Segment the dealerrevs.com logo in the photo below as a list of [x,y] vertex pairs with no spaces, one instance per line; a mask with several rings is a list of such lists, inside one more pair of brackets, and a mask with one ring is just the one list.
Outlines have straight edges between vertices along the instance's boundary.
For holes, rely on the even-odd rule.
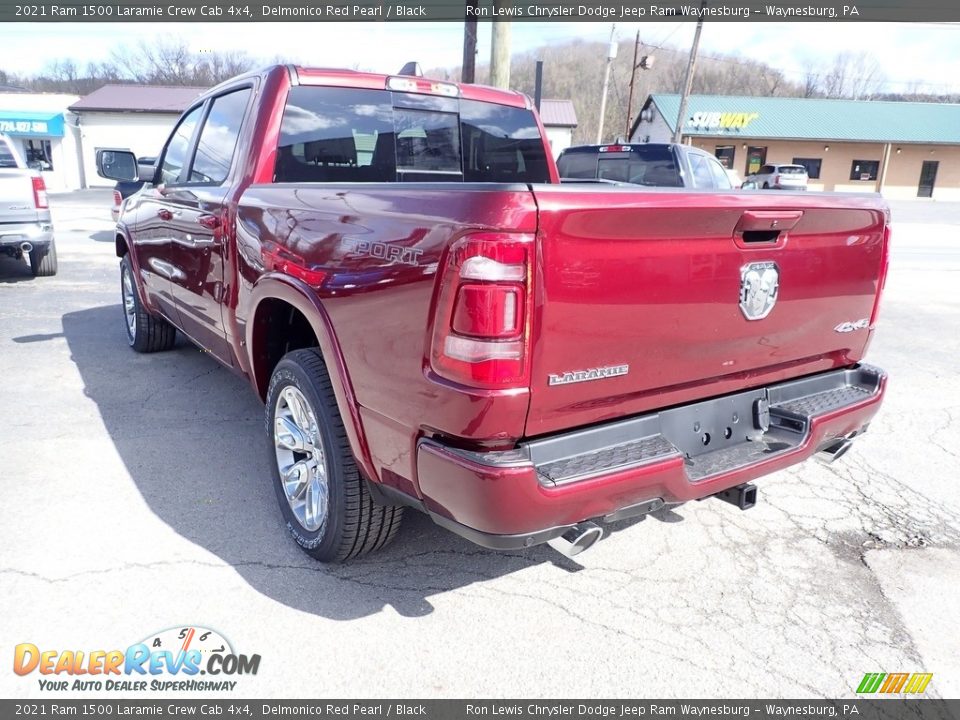
[[13,668],[17,675],[28,676],[37,673],[40,691],[233,691],[238,683],[237,676],[256,675],[262,656],[236,653],[228,640],[216,631],[198,626],[183,626],[154,633],[122,650],[58,650],[42,649],[31,643],[22,643],[15,646]]

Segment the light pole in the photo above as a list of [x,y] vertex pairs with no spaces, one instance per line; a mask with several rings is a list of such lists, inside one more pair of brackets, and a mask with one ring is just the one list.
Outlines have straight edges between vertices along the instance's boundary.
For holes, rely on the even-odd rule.
[[607,61],[605,69],[599,117],[599,123],[597,133],[596,144],[600,144],[602,140],[605,117],[607,95],[612,62],[615,58],[617,54],[617,46],[614,38],[615,30],[615,23],[611,27],[611,34],[609,47],[607,55]]

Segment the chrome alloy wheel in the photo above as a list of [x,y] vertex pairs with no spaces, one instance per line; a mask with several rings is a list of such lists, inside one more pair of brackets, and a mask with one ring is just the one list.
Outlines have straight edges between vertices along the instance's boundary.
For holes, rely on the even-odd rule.
[[329,506],[329,487],[323,443],[314,411],[301,391],[291,385],[284,388],[277,397],[274,418],[274,434],[275,453],[282,485],[288,502],[295,516],[304,529],[312,532],[320,529],[326,520]]
[[136,329],[136,306],[135,291],[130,273],[124,268],[122,271],[122,283],[121,283],[123,307],[127,328],[128,336],[131,342],[135,339]]

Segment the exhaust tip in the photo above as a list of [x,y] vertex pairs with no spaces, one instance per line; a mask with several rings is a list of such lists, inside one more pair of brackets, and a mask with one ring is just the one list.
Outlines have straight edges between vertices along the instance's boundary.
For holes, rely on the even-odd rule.
[[567,557],[573,557],[587,550],[603,537],[603,529],[593,522],[585,522],[572,527],[562,535],[548,541],[548,545]]
[[25,253],[31,252],[33,248],[32,244],[28,242],[22,242],[20,246],[20,250]]
[[848,439],[841,439],[841,440],[820,450],[817,454],[817,459],[826,464],[831,464],[840,458],[848,452],[852,446],[852,440]]

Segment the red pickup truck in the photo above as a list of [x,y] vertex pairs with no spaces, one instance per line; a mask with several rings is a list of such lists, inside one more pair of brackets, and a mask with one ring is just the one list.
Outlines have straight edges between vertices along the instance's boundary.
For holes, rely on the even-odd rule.
[[835,459],[868,424],[881,403],[887,376],[862,361],[872,334],[888,261],[889,211],[879,196],[823,193],[781,194],[561,183],[537,114],[526,95],[415,77],[279,66],[237,78],[207,92],[180,118],[156,165],[139,170],[131,153],[102,151],[97,164],[106,178],[147,183],[124,203],[116,230],[125,326],[131,347],[142,353],[169,349],[178,330],[222,363],[248,378],[266,405],[266,431],[279,506],[296,543],[320,561],[341,561],[380,547],[395,534],[404,506],[419,509],[443,526],[487,548],[520,548],[548,542],[572,556],[602,536],[602,524],[713,495],[747,508],[756,501],[752,480],[818,454]]

